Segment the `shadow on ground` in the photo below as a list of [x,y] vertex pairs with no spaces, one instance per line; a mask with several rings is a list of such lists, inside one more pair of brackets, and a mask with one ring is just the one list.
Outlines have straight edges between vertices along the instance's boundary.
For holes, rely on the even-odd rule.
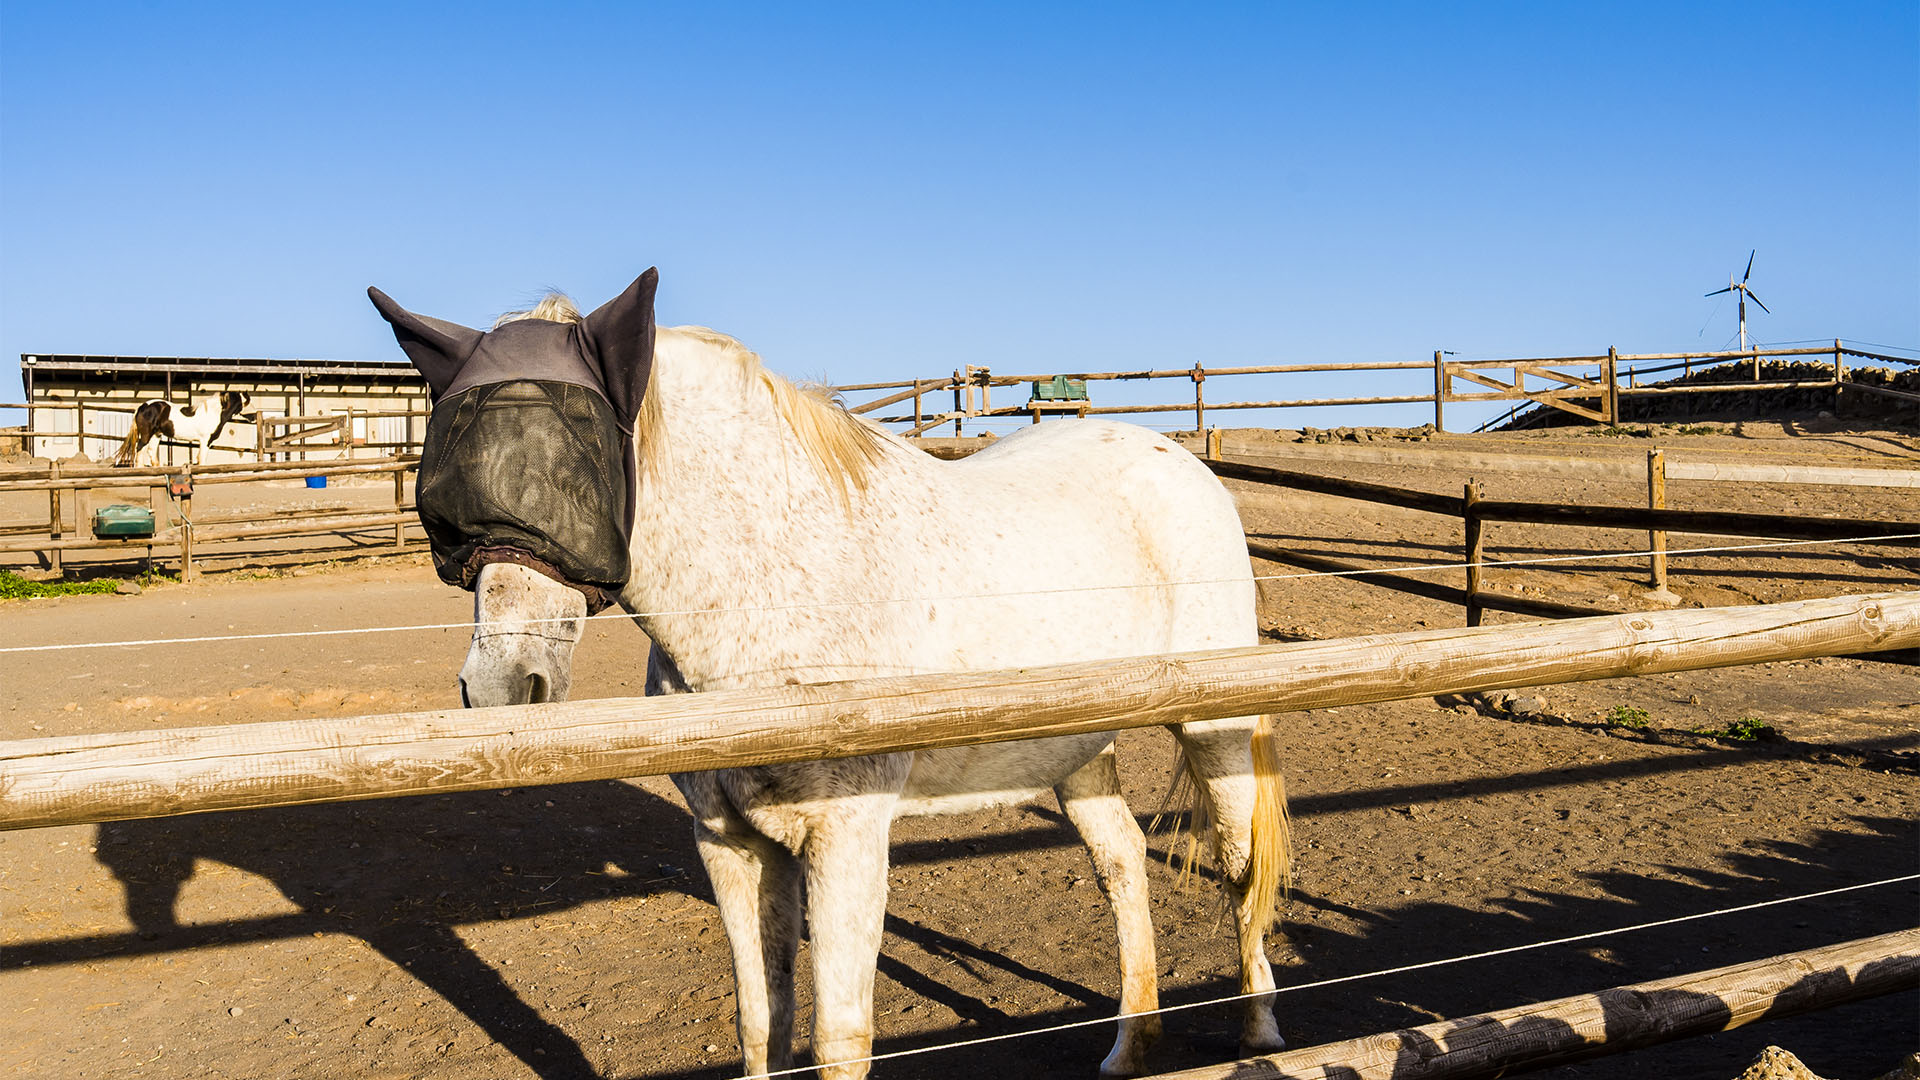
[[[123,885],[134,932],[24,944],[0,952],[0,970],[328,933],[352,935],[416,977],[543,1080],[572,1080],[609,1075],[708,1080],[735,1075],[728,1065],[652,1073],[638,1060],[612,1075],[596,1070],[575,1034],[552,1022],[461,939],[460,926],[543,915],[612,898],[682,893],[706,901],[684,810],[631,784],[595,783],[477,795],[445,796],[108,824],[99,828],[98,857]],[[1600,896],[1534,892],[1480,907],[1428,902],[1360,909],[1298,891],[1289,904],[1291,943],[1300,961],[1277,972],[1286,986],[1684,915],[1912,872],[1919,860],[1914,821],[1860,817],[1862,831],[1822,833],[1814,843],[1750,845],[1711,866],[1673,866],[1664,878],[1596,870],[1586,876]],[[1281,999],[1282,1028],[1296,1045],[1319,1043],[1730,964],[1913,926],[1915,888],[1909,883],[1558,947],[1291,993]],[[1112,998],[1087,986],[892,914],[880,975],[958,1014],[961,1026],[880,1040],[883,1054],[1082,1020],[1096,1023],[1069,1031],[882,1064],[876,1075],[930,1077],[1090,1075],[1111,1038]],[[1779,1021],[1758,1034],[1725,1036],[1554,1071],[1552,1076],[1687,1075],[1733,1077],[1767,1040],[1787,1045],[1824,1076],[1871,1076],[1920,1043],[1914,995],[1907,992],[1805,1019]],[[1599,772],[1711,768],[1725,753],[1708,752],[1669,759],[1550,770],[1437,789],[1392,788],[1302,799],[1294,807],[1298,819],[1393,803],[1592,781]],[[180,925],[174,904],[197,859],[218,861],[267,878],[299,909],[297,913],[201,925]],[[905,946],[1046,988],[1074,1003],[1050,1012],[1013,1015],[974,993],[895,956]],[[1212,1006],[1171,1016],[1154,1068],[1181,1068],[1235,1057],[1236,1009]],[[1076,843],[1057,815],[1039,825],[958,845],[923,843],[897,846],[894,865],[1002,857]],[[1231,981],[1218,979],[1171,988],[1164,1002],[1175,1006],[1233,993]],[[1104,925],[1089,929],[1086,941],[1110,942]]]

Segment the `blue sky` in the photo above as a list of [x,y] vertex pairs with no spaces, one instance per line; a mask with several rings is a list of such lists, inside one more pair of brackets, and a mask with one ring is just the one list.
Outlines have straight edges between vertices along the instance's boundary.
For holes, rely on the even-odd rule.
[[[845,383],[937,374],[969,362],[1015,371],[1429,358],[1436,347],[1469,357],[1722,348],[1735,334],[1734,304],[1704,297],[1758,249],[1753,285],[1775,314],[1749,313],[1759,342],[1833,338],[1920,347],[1920,13],[1916,4],[1108,5],[102,5],[0,4],[0,400],[18,400],[20,352],[399,358],[363,291],[375,283],[413,309],[478,325],[554,285],[597,305],[651,264],[661,267],[660,318],[733,332],[785,373]],[[1252,397],[1418,392],[1376,374],[1252,389]],[[1430,409],[1284,415],[1283,423],[1418,423]]]

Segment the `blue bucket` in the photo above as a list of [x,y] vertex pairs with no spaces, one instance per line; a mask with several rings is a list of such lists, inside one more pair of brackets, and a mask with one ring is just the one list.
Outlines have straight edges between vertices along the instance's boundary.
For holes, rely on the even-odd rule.
[[306,487],[312,489],[321,489],[327,487],[327,476],[311,476],[306,478]]

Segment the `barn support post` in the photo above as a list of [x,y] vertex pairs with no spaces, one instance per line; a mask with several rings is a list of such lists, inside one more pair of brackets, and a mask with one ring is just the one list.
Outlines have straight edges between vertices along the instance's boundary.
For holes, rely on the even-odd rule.
[[35,420],[36,401],[34,395],[34,371],[31,365],[23,364],[23,388],[25,397],[27,438],[24,450],[29,457],[37,457],[37,439],[33,436],[37,430]]
[[1433,357],[1435,389],[1434,398],[1435,432],[1444,432],[1444,403],[1447,387],[1447,379],[1442,350],[1436,349]]
[[87,428],[84,398],[76,397],[76,451],[83,455],[87,455]]
[[1417,1077],[1421,1080],[1463,1080],[1595,1057],[1902,991],[1920,984],[1920,931],[1911,929],[1726,967],[1357,1038],[1348,1041],[1148,1077],[1142,1080],[1274,1080],[1323,1076],[1362,1080]]
[[1469,480],[1464,487],[1463,520],[1465,538],[1466,584],[1466,625],[1473,628],[1481,625],[1484,609],[1478,601],[1483,588],[1482,564],[1484,560],[1484,523],[1476,508],[1481,500],[1481,489],[1477,480]]

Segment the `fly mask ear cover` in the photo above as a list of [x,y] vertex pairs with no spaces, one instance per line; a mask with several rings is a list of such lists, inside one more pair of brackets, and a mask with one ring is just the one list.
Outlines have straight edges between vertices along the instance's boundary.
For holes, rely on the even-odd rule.
[[441,579],[469,590],[486,562],[506,561],[525,565],[580,590],[594,613],[606,607],[626,583],[637,468],[633,430],[652,365],[657,271],[651,268],[617,298],[574,325],[524,318],[485,332],[407,312],[378,290],[369,288],[370,298],[428,384],[433,401],[416,488],[416,503]]

